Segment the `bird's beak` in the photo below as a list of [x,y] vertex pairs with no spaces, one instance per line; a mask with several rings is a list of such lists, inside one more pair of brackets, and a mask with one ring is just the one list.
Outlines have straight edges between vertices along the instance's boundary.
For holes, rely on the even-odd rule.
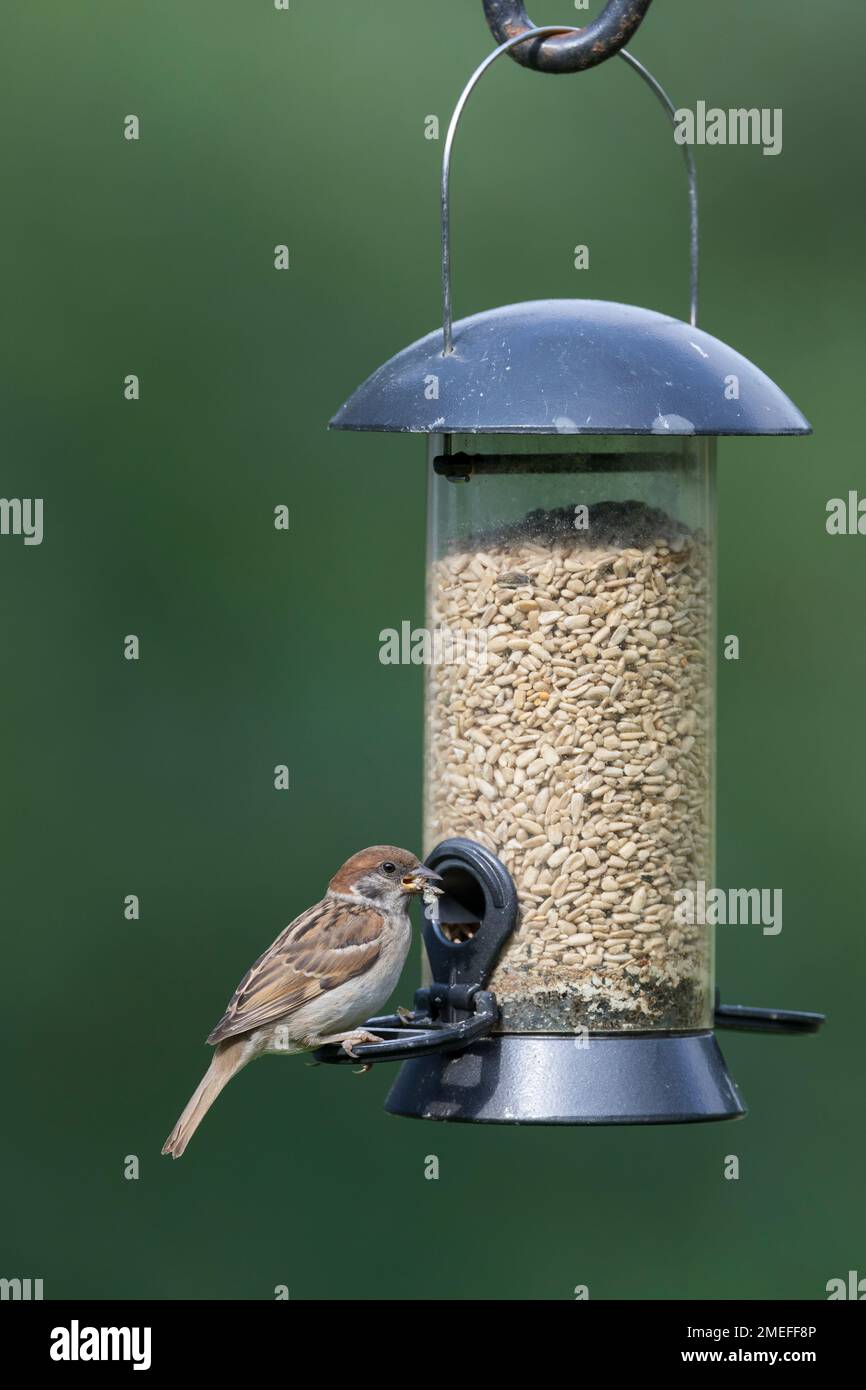
[[[422,893],[425,889],[433,887],[433,882],[441,882],[441,876],[424,865],[420,865],[402,879],[402,886],[407,893]],[[433,889],[438,892],[442,890]]]

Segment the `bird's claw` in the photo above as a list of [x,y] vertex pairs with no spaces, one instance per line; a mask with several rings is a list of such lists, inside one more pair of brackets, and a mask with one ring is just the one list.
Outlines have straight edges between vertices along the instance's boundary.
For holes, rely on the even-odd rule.
[[[348,1035],[341,1042],[341,1046],[350,1058],[360,1060],[354,1050],[355,1046],[360,1045],[381,1043],[384,1039],[366,1030],[360,1029]],[[366,1066],[372,1065],[368,1063]]]

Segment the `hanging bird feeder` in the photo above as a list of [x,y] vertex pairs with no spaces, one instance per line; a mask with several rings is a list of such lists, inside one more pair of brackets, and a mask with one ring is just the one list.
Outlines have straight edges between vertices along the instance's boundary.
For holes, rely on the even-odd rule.
[[[691,280],[688,322],[640,307],[584,300],[548,300],[510,305],[454,321],[451,296],[450,173],[455,135],[469,94],[503,53],[542,71],[573,71],[619,52],[673,118],[674,105],[649,72],[622,48],[650,1],[615,0],[587,32],[531,26],[521,6],[486,0],[488,18],[501,43],[475,71],[457,103],[445,141],[441,183],[443,326],[393,357],[364,383],[330,421],[332,429],[425,434],[430,474],[427,630],[449,636],[448,659],[434,659],[427,673],[425,812],[426,861],[442,875],[443,896],[424,930],[429,975],[412,1014],[369,1020],[383,1041],[356,1049],[364,1062],[405,1061],[386,1106],[393,1113],[429,1118],[520,1123],[640,1123],[733,1118],[745,1112],[714,1036],[718,1027],[784,1032],[815,1031],[821,1015],[722,1006],[714,989],[713,928],[682,904],[714,880],[716,438],[731,435],[806,435],[811,427],[785,394],[749,360],[698,327],[698,223],[694,164],[688,147]],[[321,1061],[345,1060],[335,1048],[321,1050]]]

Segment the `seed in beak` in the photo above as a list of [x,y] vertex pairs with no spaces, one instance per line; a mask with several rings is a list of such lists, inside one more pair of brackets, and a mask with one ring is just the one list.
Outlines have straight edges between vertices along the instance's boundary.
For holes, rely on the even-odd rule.
[[441,882],[441,876],[424,866],[420,866],[416,870],[402,879],[402,886],[407,892],[420,893],[430,889],[435,893],[439,893],[443,890],[433,888],[433,881]]

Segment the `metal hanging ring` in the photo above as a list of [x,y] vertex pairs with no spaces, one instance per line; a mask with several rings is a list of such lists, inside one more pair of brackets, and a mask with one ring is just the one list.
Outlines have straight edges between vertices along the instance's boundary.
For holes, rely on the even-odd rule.
[[[519,35],[502,43],[485,58],[472,75],[461,93],[453,112],[444,144],[440,189],[442,302],[443,306],[443,355],[453,352],[453,315],[450,230],[450,176],[454,141],[461,117],[473,89],[487,70],[502,54],[509,52],[525,40]],[[699,232],[697,183],[694,156],[689,145],[682,145],[688,180],[690,273],[689,321],[693,326],[697,325],[699,274]],[[623,49],[619,55],[648,84],[674,124],[676,108],[664,88],[639,61]],[[532,31],[533,37],[563,32],[561,26],[543,26]]]
[[[537,28],[528,17],[523,0],[484,0],[484,10],[487,23],[499,44],[515,38],[520,45],[510,51],[510,56],[521,65],[537,71],[549,73],[571,73],[595,66],[618,53],[631,39],[648,11],[651,0],[609,0],[601,15],[584,28],[577,29],[572,26],[549,26],[544,41],[539,39]],[[519,41],[533,36],[533,42]]]

